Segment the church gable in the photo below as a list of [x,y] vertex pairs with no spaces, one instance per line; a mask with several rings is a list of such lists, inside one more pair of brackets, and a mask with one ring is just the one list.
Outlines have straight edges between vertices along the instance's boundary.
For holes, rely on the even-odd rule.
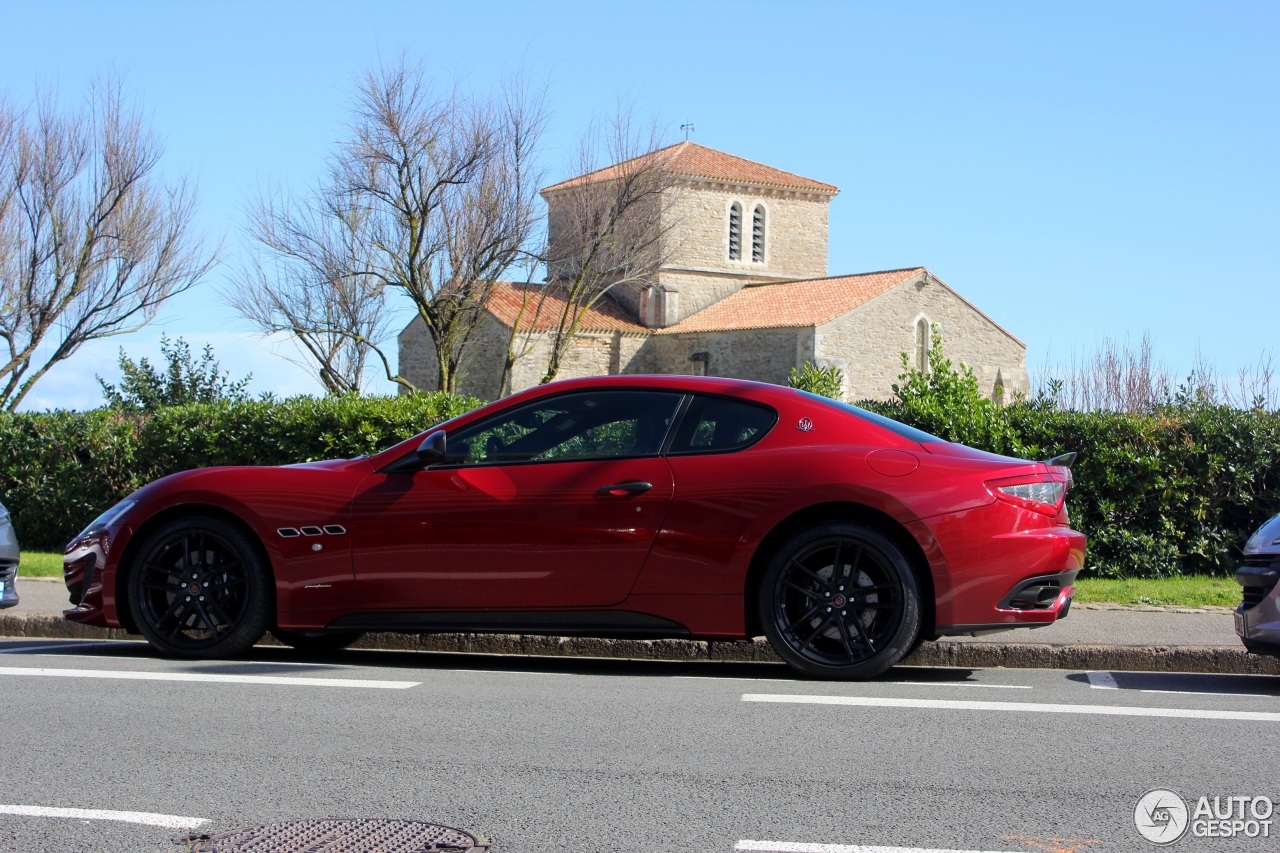
[[[660,151],[550,186],[541,192],[548,205],[549,245],[562,246],[572,229],[566,208],[573,205],[572,189],[591,183],[614,180],[655,160],[670,174],[681,178],[665,191],[662,215],[664,265],[647,285],[620,287],[611,296],[648,327],[660,328],[674,325],[752,283],[825,276],[827,272],[828,204],[838,192],[837,187],[686,141]],[[563,271],[551,271],[554,279]]]
[[889,396],[891,387],[903,372],[901,353],[908,354],[908,367],[920,369],[927,367],[926,354],[934,325],[942,335],[948,358],[973,369],[981,390],[993,398],[999,391],[1029,393],[1025,345],[926,269],[918,269],[903,281],[815,328],[814,357],[817,363],[836,366],[845,374],[845,399],[882,398]]
[[635,163],[661,160],[666,171],[689,177],[718,182],[748,183],[785,190],[822,193],[834,196],[839,191],[836,186],[801,176],[685,140],[651,153],[560,182],[545,188],[541,191],[543,195],[584,183],[616,179]]

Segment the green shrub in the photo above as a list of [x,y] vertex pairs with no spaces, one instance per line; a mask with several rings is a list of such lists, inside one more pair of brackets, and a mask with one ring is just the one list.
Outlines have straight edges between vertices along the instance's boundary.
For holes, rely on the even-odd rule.
[[480,405],[479,400],[436,392],[385,398],[348,396],[320,398],[299,397],[280,401],[222,401],[161,408],[152,413],[132,414],[103,409],[83,413],[62,411],[33,414],[0,413],[0,494],[10,511],[23,549],[58,550],[92,518],[133,490],[158,477],[183,470],[214,465],[268,465],[370,454]]
[[1156,577],[1193,574],[1226,575],[1234,572],[1243,544],[1255,528],[1280,509],[1280,415],[1258,409],[1242,410],[1186,394],[1150,415],[1060,411],[1050,399],[1018,400],[1003,408],[982,396],[970,370],[948,361],[935,334],[928,373],[906,369],[895,389],[900,398],[889,403],[869,401],[860,404],[943,438],[993,452],[1040,460],[1068,451],[1079,452],[1068,502],[1072,525],[1089,536],[1088,573],[1111,577]]
[[245,389],[253,374],[233,383],[214,357],[211,344],[206,344],[198,362],[191,354],[189,345],[181,336],[174,342],[162,334],[160,342],[161,353],[166,363],[162,371],[152,366],[145,357],[136,362],[126,356],[122,347],[119,351],[118,362],[122,375],[120,386],[115,386],[97,376],[107,407],[132,412],[155,411],[163,407],[221,400],[242,401],[250,398]]
[[817,367],[807,360],[799,371],[793,367],[790,372],[787,386],[837,400],[843,400],[844,373],[834,365],[824,367]]

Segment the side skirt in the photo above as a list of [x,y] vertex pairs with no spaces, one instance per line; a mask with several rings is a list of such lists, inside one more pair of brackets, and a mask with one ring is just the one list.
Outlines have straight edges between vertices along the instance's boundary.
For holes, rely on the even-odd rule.
[[587,636],[604,638],[657,639],[687,638],[691,633],[687,627],[676,622],[647,614],[628,611],[483,611],[479,612],[377,612],[348,614],[332,621],[326,627],[331,630],[421,633],[516,633],[561,636]]

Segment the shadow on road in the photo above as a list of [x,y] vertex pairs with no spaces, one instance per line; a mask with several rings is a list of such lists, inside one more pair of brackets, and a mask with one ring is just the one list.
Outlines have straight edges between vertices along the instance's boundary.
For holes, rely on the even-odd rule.
[[[1280,696],[1280,677],[1260,675],[1142,672],[1116,671],[1104,673],[1114,684],[1107,689],[1157,693],[1173,693],[1211,695],[1251,696]],[[1097,672],[1092,680],[1089,673],[1072,673],[1066,676],[1067,680],[1097,686]]]

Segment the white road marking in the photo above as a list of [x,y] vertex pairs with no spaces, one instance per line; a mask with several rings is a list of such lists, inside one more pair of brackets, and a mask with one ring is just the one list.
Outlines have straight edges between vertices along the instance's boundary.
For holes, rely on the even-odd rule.
[[460,669],[438,670],[442,673],[447,672],[477,674],[510,675],[553,676],[575,675],[578,673],[540,671],[508,670],[496,668],[487,670],[477,669]]
[[713,676],[711,675],[703,676],[681,675],[669,676],[673,679],[684,680],[734,681],[741,681],[777,683],[800,683],[798,679],[772,678],[735,677],[725,676]]
[[914,699],[783,694],[744,694],[741,700],[746,702],[813,704],[943,710],[956,710],[1069,714],[1246,721],[1280,722],[1280,713],[1101,705]]
[[1238,697],[1247,696],[1274,697],[1274,694],[1268,693],[1254,693],[1248,692],[1236,693],[1197,691],[1163,690],[1159,689],[1140,689],[1135,692],[1157,694],[1189,695],[1202,696],[1215,696]]
[[147,681],[229,683],[265,685],[320,687],[345,687],[375,689],[407,689],[419,686],[422,682],[306,677],[220,674],[210,673],[187,673],[37,668],[13,667],[0,667],[0,675]]
[[1091,687],[1095,689],[1119,689],[1119,686],[1114,676],[1111,672],[1099,672],[1091,671],[1086,673],[1088,679]]
[[922,848],[810,843],[760,840],[740,840],[735,846],[735,851],[769,851],[769,853],[1001,853],[998,851],[983,851]]
[[[235,665],[251,667],[280,667],[284,668],[303,667],[313,667],[331,669],[358,669],[359,665],[305,662],[247,661],[235,661]],[[29,656],[64,659],[115,660],[136,661],[146,659],[131,656],[113,655],[70,654],[54,653],[37,653]]]
[[882,682],[888,684],[909,686],[936,687],[977,688],[1000,689],[1033,689],[1032,686],[1022,685],[1012,685],[969,683],[939,682],[916,682],[901,681],[897,682]]
[[194,829],[208,823],[208,819],[192,817],[142,812],[94,809],[62,808],[22,805],[0,805],[0,814],[39,817],[91,820],[105,820],[123,822],[174,829]]
[[[892,681],[894,682],[878,682],[882,684],[895,685],[948,688],[946,687],[971,688],[1006,689],[1033,689],[1031,686],[944,682]],[[742,677],[675,675],[670,678],[684,680],[737,681],[743,681],[777,683],[804,683],[797,679],[791,679],[771,678],[767,679]]]

